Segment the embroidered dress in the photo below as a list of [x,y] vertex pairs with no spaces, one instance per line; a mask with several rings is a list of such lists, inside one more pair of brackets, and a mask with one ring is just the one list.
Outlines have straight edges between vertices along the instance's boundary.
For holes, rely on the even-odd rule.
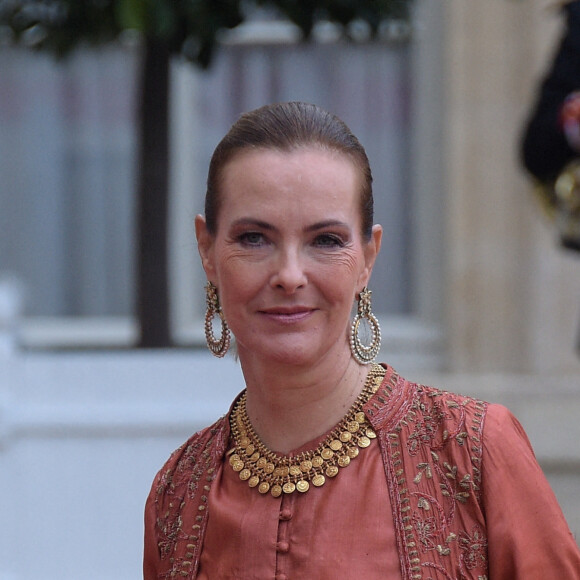
[[[325,486],[273,497],[248,486],[230,467],[226,454],[231,445],[228,417],[198,433],[175,452],[155,478],[145,511],[144,580],[164,578],[233,579],[327,579],[356,578],[396,580],[510,580],[559,579],[580,580],[580,553],[553,494],[540,469],[522,427],[505,408],[411,383],[387,367],[383,383],[363,409],[378,437]],[[316,447],[317,441],[307,444],[304,449]]]

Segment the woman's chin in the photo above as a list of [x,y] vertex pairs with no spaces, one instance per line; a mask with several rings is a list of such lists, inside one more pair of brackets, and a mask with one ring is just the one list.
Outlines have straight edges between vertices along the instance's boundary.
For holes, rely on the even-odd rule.
[[309,341],[278,341],[270,340],[266,344],[258,345],[254,345],[248,348],[238,345],[238,353],[242,363],[246,360],[251,360],[258,361],[263,364],[284,365],[299,367],[316,366],[327,353],[331,350],[335,350],[336,343],[329,348],[325,348],[320,344],[313,344]]
[[250,360],[258,361],[263,364],[287,365],[296,366],[304,366],[309,364],[313,364],[314,360],[313,354],[300,349],[278,348],[273,348],[271,344],[269,349],[251,349],[244,351],[239,351],[239,357],[242,363],[246,360]]

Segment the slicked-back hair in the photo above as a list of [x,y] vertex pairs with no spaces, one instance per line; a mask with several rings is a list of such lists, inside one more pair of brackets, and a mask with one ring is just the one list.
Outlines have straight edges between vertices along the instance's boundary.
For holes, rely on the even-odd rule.
[[366,240],[370,240],[373,222],[373,210],[372,175],[369,162],[364,148],[344,122],[335,115],[315,105],[301,102],[287,102],[267,105],[241,115],[217,146],[211,158],[208,175],[205,202],[205,217],[208,230],[213,236],[217,230],[217,223],[222,200],[220,195],[221,183],[224,167],[239,153],[246,150],[272,149],[285,152],[290,152],[300,148],[315,147],[342,154],[349,158],[360,173],[360,192],[361,232]]

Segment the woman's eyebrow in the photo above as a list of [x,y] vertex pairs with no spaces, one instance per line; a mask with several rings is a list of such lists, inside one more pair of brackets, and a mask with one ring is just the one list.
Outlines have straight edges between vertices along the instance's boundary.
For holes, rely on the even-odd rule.
[[273,225],[258,219],[249,217],[244,217],[236,220],[231,223],[232,227],[247,226],[252,226],[267,230],[274,230],[276,229]]
[[315,223],[307,227],[305,231],[309,232],[315,231],[331,227],[350,228],[348,224],[344,222],[339,220],[330,219]]
[[[274,231],[278,229],[270,223],[264,221],[257,218],[247,217],[243,217],[235,220],[230,226],[234,228],[239,227],[247,227],[249,226],[258,228],[269,231]],[[305,228],[304,231],[309,232],[313,232],[332,227],[349,228],[349,224],[340,220],[334,219],[329,219],[317,222],[310,225]]]

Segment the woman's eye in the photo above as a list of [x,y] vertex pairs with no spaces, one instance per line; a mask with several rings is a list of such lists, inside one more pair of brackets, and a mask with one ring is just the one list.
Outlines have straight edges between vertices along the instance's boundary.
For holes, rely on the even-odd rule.
[[247,232],[240,235],[238,239],[242,244],[250,246],[258,246],[264,244],[265,240],[263,234],[256,232]]
[[340,237],[333,234],[320,234],[315,239],[315,243],[317,246],[330,248],[333,247],[340,247],[344,246],[344,242]]

